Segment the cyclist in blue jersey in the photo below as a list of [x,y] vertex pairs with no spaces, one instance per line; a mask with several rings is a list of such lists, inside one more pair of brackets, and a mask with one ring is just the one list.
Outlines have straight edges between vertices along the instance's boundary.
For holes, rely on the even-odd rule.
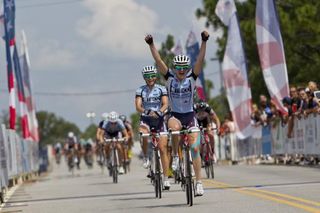
[[[102,126],[102,130],[99,135],[99,140],[104,142],[104,138],[110,139],[115,138],[120,138],[124,137],[126,143],[128,141],[128,137],[129,137],[125,127],[123,123],[119,118],[119,114],[113,111],[109,113],[108,119],[103,122]],[[124,172],[123,164],[126,159],[125,158],[123,150],[123,146],[121,144],[117,144],[117,148],[119,153],[120,166],[119,169],[119,174],[123,174]],[[105,148],[107,157],[107,161],[109,161],[109,155],[110,149],[109,144],[106,144]]]
[[[164,118],[163,116],[168,107],[168,96],[166,88],[160,85],[156,84],[157,76],[157,69],[153,66],[145,66],[142,71],[142,74],[146,84],[138,88],[136,92],[136,96],[135,100],[136,110],[141,114],[139,131],[145,134],[150,133],[151,128],[154,128],[155,131],[162,132],[166,131],[166,127],[164,122]],[[169,163],[167,155],[167,136],[161,134],[159,144],[160,156],[163,168],[164,176],[164,181],[163,183],[164,189],[169,190],[170,186],[170,182],[168,180],[168,175]],[[144,161],[143,166],[147,169],[150,163],[148,154],[148,138],[143,138],[143,142],[141,144],[144,156]]]
[[[193,67],[191,67],[190,58],[185,55],[178,55],[173,58],[173,68],[171,71],[164,62],[154,44],[152,35],[146,35],[145,40],[149,46],[153,57],[161,74],[165,77],[171,111],[171,116],[168,121],[168,127],[174,131],[179,131],[184,127],[190,129],[198,129],[197,121],[195,117],[193,106],[193,98],[196,80],[200,73],[201,72],[206,50],[206,43],[209,37],[208,32],[204,31],[201,34],[202,41],[198,57]],[[201,180],[201,158],[200,160],[198,133],[196,132],[189,134],[188,139],[191,149],[193,160],[193,164],[196,177],[196,188],[195,195],[202,196],[204,192]],[[173,155],[174,153],[172,167],[175,171],[178,167],[179,160],[178,153],[178,148],[179,136],[173,136]]]

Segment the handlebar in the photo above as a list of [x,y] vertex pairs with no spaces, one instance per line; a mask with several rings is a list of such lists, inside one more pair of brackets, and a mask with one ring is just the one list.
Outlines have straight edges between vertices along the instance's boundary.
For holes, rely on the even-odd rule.
[[104,141],[107,142],[124,142],[125,140],[125,138],[111,138],[113,139],[104,138]]
[[163,135],[167,135],[170,133],[166,132],[162,132],[152,133],[153,132],[148,133],[144,133],[140,132],[140,136],[143,137],[149,137],[153,135],[159,136]]
[[174,135],[188,134],[193,133],[200,132],[200,129],[190,129],[192,130],[187,130],[173,131],[169,130],[169,134]]

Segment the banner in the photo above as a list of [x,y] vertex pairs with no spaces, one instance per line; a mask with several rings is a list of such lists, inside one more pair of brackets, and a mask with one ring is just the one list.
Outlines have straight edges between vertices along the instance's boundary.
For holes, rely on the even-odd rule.
[[256,33],[259,56],[265,82],[272,100],[273,100],[279,110],[280,109],[282,112],[286,112],[286,110],[282,104],[282,100],[284,97],[289,96],[289,91],[287,70],[284,51],[278,18],[274,2],[274,0],[257,0],[256,9]]
[[247,73],[246,60],[243,48],[239,25],[235,5],[233,0],[219,0],[215,11],[217,15],[224,24],[228,26],[228,37],[223,62],[223,72],[224,84],[226,88],[226,93],[233,119],[235,123],[237,137],[240,139],[244,139],[251,136],[253,132],[250,115],[251,115],[251,91],[248,80]]

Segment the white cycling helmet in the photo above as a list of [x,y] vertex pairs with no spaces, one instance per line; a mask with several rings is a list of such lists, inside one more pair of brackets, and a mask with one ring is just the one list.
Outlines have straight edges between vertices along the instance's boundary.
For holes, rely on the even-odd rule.
[[143,77],[154,74],[157,74],[157,68],[156,70],[155,66],[149,65],[151,66],[147,66],[143,67],[142,72]]
[[105,112],[106,113],[102,113],[101,117],[103,118],[101,119],[107,120],[109,116],[109,113]]
[[179,65],[177,66],[190,66],[191,62],[190,63],[190,58],[186,55],[178,55],[174,57],[173,60],[173,65],[175,66]]
[[69,132],[68,135],[69,138],[74,137],[74,133],[73,132]]
[[117,121],[119,116],[117,112],[113,111],[109,113],[108,120],[113,123]]

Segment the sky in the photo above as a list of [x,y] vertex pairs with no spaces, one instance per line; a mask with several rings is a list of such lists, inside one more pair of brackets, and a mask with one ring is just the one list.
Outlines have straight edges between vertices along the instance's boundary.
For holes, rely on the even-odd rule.
[[[43,110],[55,113],[56,115],[76,124],[82,131],[90,124],[91,120],[85,116],[89,112],[94,112],[96,116],[93,122],[98,123],[103,112],[115,111],[130,116],[135,110],[134,101],[136,89],[144,83],[141,73],[142,66],[154,64],[150,51],[144,40],[145,34],[153,34],[157,48],[163,42],[168,34],[172,35],[184,45],[188,34],[192,29],[200,42],[200,32],[207,30],[210,36],[207,46],[205,76],[214,83],[215,88],[211,93],[217,96],[220,86],[219,65],[217,61],[211,61],[215,56],[217,45],[215,40],[219,34],[211,29],[205,29],[205,20],[198,20],[194,15],[197,8],[202,7],[202,1],[188,0],[163,0],[159,1],[151,0],[16,0],[16,39],[19,46],[21,30],[25,31],[27,37],[31,66],[30,72],[37,111]],[[0,103],[1,110],[7,110],[9,99],[7,89],[7,80],[4,42],[0,42]],[[19,114],[19,105],[16,101],[16,107]],[[54,93],[70,95],[51,95]],[[79,95],[91,93],[96,95]]]

